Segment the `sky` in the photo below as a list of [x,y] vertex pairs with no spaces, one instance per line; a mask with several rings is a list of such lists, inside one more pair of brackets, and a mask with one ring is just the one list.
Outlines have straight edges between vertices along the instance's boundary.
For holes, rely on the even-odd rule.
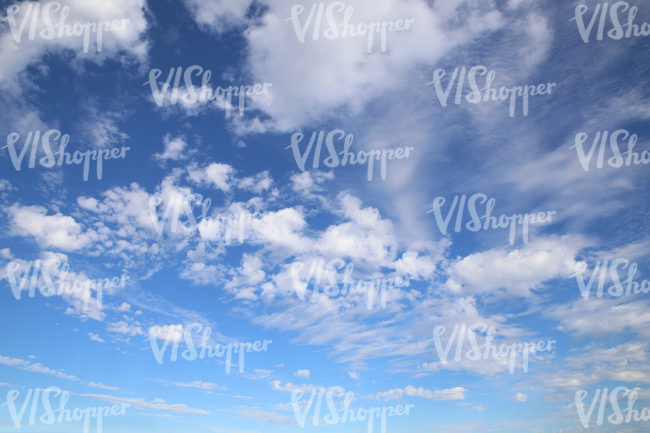
[[[646,432],[647,420],[617,423],[615,401],[624,409],[634,394],[634,409],[650,408],[650,314],[649,168],[650,159],[649,2],[493,0],[355,0],[314,3],[292,0],[61,0],[57,2],[0,2],[0,376],[0,432],[84,432],[82,417],[48,424],[46,400],[57,410],[66,395],[65,410],[124,405],[124,414],[90,418],[87,431],[237,433],[286,432],[585,432]],[[409,406],[407,413],[380,417],[378,409]],[[363,420],[334,422],[352,409]]]

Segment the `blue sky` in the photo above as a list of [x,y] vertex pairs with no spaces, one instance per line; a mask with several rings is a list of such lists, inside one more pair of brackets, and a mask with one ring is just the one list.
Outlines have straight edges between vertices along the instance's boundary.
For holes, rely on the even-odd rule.
[[[618,297],[607,293],[616,272],[603,272],[604,296],[597,297],[598,273],[588,299],[582,298],[575,274],[582,265],[587,283],[597,263],[617,261],[623,287],[630,267],[636,262],[635,283],[649,278],[648,164],[618,164],[611,137],[616,134],[623,162],[633,133],[639,159],[650,146],[647,38],[642,35],[618,38],[608,7],[599,41],[600,14],[584,43],[575,7],[584,3],[583,26],[587,27],[598,2],[385,0],[344,2],[317,3],[301,44],[291,18],[295,10],[300,30],[314,5],[293,0],[110,0],[96,1],[68,0],[49,6],[56,26],[63,7],[69,7],[66,24],[127,20],[120,29],[104,31],[101,52],[91,31],[86,54],[83,35],[42,39],[43,19],[27,20],[19,43],[8,19],[0,22],[0,129],[20,154],[27,136],[58,130],[49,139],[56,154],[63,134],[69,135],[66,153],[123,149],[124,157],[104,160],[101,180],[93,159],[85,182],[83,164],[43,166],[45,147],[29,147],[17,171],[8,148],[0,149],[0,225],[0,396],[18,389],[18,409],[29,389],[56,387],[70,392],[69,409],[130,403],[125,415],[105,418],[105,431],[250,433],[254,432],[359,431],[367,422],[312,426],[313,407],[301,429],[291,407],[292,391],[303,390],[301,409],[314,389],[340,386],[354,393],[351,409],[414,404],[409,415],[388,418],[387,432],[582,432],[574,394],[585,389],[587,410],[597,389],[625,386],[639,393],[635,408],[650,406],[648,293],[632,293]],[[555,340],[552,350],[532,353],[525,373],[520,358],[512,375],[507,360],[465,358],[471,347],[465,334],[461,361],[454,361],[455,341],[445,365],[431,340],[435,326],[445,326],[444,345],[455,327],[479,323],[494,328],[496,345]],[[195,65],[210,72],[209,89],[271,84],[245,97],[241,116],[236,95],[227,116],[226,100],[188,102],[191,93],[180,76],[177,104],[172,103],[174,80],[159,106],[149,84],[151,70],[161,70],[156,82],[161,90],[173,67],[184,71]],[[300,261],[299,281],[322,261],[332,273],[322,271],[321,288],[329,285],[328,274],[341,285],[348,264],[356,281],[408,279],[408,285],[387,284],[385,309],[377,298],[369,311],[366,293],[313,294],[313,281],[301,301],[293,282],[291,267]],[[179,331],[194,323],[211,328],[210,346],[271,340],[266,351],[246,353],[243,373],[235,353],[229,375],[222,358],[186,360],[179,355],[188,348]],[[11,270],[19,280],[35,261],[61,264],[50,269],[54,284],[128,276],[124,287],[104,287],[100,306],[96,286],[46,297],[38,290],[47,286],[42,272],[36,273],[36,295],[29,297],[30,276],[17,300],[7,275]],[[493,217],[555,212],[550,221],[530,224],[527,243],[519,223],[513,243],[506,228],[470,231],[469,199],[478,193],[477,216],[484,217],[487,200],[494,199]],[[523,96],[516,96],[514,113],[510,116],[510,97],[471,103],[470,71],[480,65],[475,80],[480,89],[492,75],[494,89],[555,84],[549,94],[529,96],[527,116],[523,112]],[[408,29],[387,32],[383,51],[379,24],[370,54],[367,36],[329,38],[328,9],[338,25],[351,5],[350,24],[412,20]],[[327,166],[330,143],[339,155],[348,139],[353,153],[412,148],[408,157],[387,159],[384,180],[379,159],[368,182],[368,164]],[[82,431],[84,422],[26,425],[16,428],[6,404],[0,407],[0,431]],[[452,212],[446,236],[441,233],[433,211],[436,198],[445,198],[440,215],[446,218],[455,196],[466,198],[461,227]],[[440,87],[445,92],[455,69],[466,69],[458,105],[456,83],[443,107],[432,84],[437,70],[445,70]],[[159,364],[148,340],[152,329],[160,331],[158,343],[178,341],[179,359],[170,361],[170,347]],[[626,25],[630,7],[637,6],[636,26],[650,21],[650,2],[619,4],[619,22]],[[31,2],[0,2],[3,16],[14,13],[17,27]],[[605,421],[599,431],[646,432],[643,421],[616,426]],[[302,172],[291,147],[299,132],[301,155],[317,133]],[[586,171],[574,144],[585,133],[584,152],[594,149]],[[158,222],[169,207],[168,219],[157,232],[150,202]],[[192,81],[200,95],[201,76],[194,71]],[[320,158],[313,164],[321,130]],[[202,331],[190,336],[198,347]]]

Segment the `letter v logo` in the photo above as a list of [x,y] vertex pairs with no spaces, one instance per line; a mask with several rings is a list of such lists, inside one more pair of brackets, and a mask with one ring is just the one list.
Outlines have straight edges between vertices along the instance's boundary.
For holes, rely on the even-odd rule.
[[[154,69],[150,71],[149,77],[149,81],[143,85],[149,84],[155,101],[159,107],[162,107],[164,100],[164,98],[168,90],[175,71],[172,67],[166,81],[161,91],[158,90],[158,86],[157,79],[162,73],[162,71],[158,69]],[[178,72],[180,75],[180,67]]]
[[26,25],[29,16],[32,10],[33,5],[29,2],[25,15],[19,28],[16,27],[15,15],[21,7],[14,5],[10,6],[7,10],[7,18],[4,18],[9,21],[11,31],[14,39],[17,43],[21,43],[21,36]]
[[[169,329],[165,338],[164,344],[161,350],[158,346],[157,340],[157,336],[162,332],[162,328],[155,326],[149,329],[149,340],[156,359],[159,364],[162,364],[163,356],[170,341],[171,341],[174,330],[172,325],[171,329]],[[174,350],[172,354],[171,360],[174,361],[176,360],[176,352],[178,345],[178,341],[174,341]]]
[[434,328],[433,333],[433,338],[438,356],[443,364],[447,364],[447,356],[455,338],[458,331],[458,325],[455,326],[450,339],[447,344],[444,350],[442,348],[441,338],[440,340],[441,335],[445,333],[446,329],[444,326],[438,326]]
[[312,392],[310,399],[303,413],[299,406],[299,400],[302,396],[304,392],[297,390],[292,391],[291,399],[292,401],[292,406],[297,422],[302,429],[304,427],[306,418],[313,402],[316,394],[315,388]]
[[445,202],[447,200],[443,197],[437,197],[433,202],[433,209],[427,212],[428,213],[433,211],[436,219],[437,224],[442,234],[445,235],[447,234],[447,228],[456,206],[458,202],[458,196],[455,196],[454,200],[446,218],[443,220],[441,211],[441,207]]
[[593,15],[587,28],[585,30],[584,22],[582,16],[584,15],[588,8],[586,5],[580,5],[576,6],[575,13],[575,19],[581,36],[584,42],[587,43],[589,42],[589,36],[596,19],[600,10],[600,4],[597,4]]
[[316,9],[316,4],[314,4],[311,10],[304,27],[301,28],[298,16],[303,12],[304,8],[302,5],[293,5],[291,12],[291,17],[284,21],[292,20],[294,30],[300,42],[304,44],[305,38],[305,34],[311,23],[314,14]]
[[15,401],[19,394],[19,391],[15,390],[9,391],[7,395],[7,402],[9,409],[12,420],[17,428],[21,428],[21,422],[22,418],[32,394],[32,389],[29,389],[27,396],[25,400],[19,413],[16,412]]
[[600,393],[600,389],[598,389],[593,400],[589,410],[585,415],[585,413],[582,401],[587,396],[587,391],[583,390],[577,391],[575,395],[575,403],[580,419],[582,423],[585,428],[589,428],[589,421],[595,407],[595,405],[599,398]]
[[590,278],[587,286],[585,286],[584,279],[582,274],[586,270],[587,266],[585,263],[580,262],[576,264],[574,277],[575,275],[582,297],[587,301],[589,297],[590,290],[600,267],[600,261],[597,261],[596,267],[594,269]]
[[[161,198],[157,197],[150,198],[149,203],[149,210],[142,213],[150,212],[152,221],[156,230],[160,236],[163,232],[164,226],[171,211],[175,204],[176,208],[175,216],[178,217],[179,209],[181,202],[177,201],[177,197],[173,196],[168,203],[166,208],[161,223],[158,218],[156,209],[158,205],[162,202]],[[174,226],[175,229],[175,223]]]
[[27,265],[26,269],[21,280],[20,284],[18,285],[16,280],[15,273],[20,266],[18,262],[11,262],[7,267],[7,276],[11,286],[12,291],[16,299],[19,300],[21,299],[21,293],[27,281],[32,265],[31,260]]

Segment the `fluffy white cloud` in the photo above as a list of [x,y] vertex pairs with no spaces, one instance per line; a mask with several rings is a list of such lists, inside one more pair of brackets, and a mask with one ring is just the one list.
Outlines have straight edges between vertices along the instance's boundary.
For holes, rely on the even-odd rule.
[[123,302],[120,306],[116,308],[117,311],[126,312],[130,311],[130,309],[131,305],[125,302]]
[[94,341],[105,343],[105,340],[101,339],[98,334],[89,333],[90,339]]
[[292,374],[300,378],[305,378],[305,379],[309,378],[310,374],[310,371],[306,369],[304,370],[299,370],[296,372]]
[[189,179],[199,185],[205,184],[225,192],[230,191],[231,188],[230,181],[235,172],[234,168],[227,164],[216,163],[212,163],[203,168],[189,168],[188,175]]
[[101,238],[94,230],[86,230],[71,217],[58,213],[54,215],[47,215],[47,210],[40,206],[22,206],[18,204],[14,204],[7,210],[12,219],[12,226],[15,233],[22,236],[30,236],[43,248],[55,248],[67,252],[79,250],[88,246],[93,242]]
[[131,325],[124,321],[118,321],[120,322],[112,323],[108,324],[107,329],[109,332],[113,332],[131,336],[131,337],[139,335],[145,335],[145,334],[140,326]]
[[93,101],[83,103],[84,118],[80,127],[81,133],[85,140],[89,142],[92,148],[106,148],[121,144],[130,137],[127,134],[121,131],[115,122],[123,120],[124,114],[122,113],[100,110],[97,102]]
[[211,0],[207,1],[199,0],[186,0],[185,2],[188,8],[193,14],[196,21],[205,28],[212,29],[219,32],[228,30],[244,22],[244,16],[249,7],[250,2],[237,0],[221,0],[217,1]]
[[490,292],[505,288],[509,293],[519,296],[532,296],[531,289],[540,289],[545,281],[560,277],[567,278],[575,272],[576,256],[580,249],[586,245],[585,241],[578,237],[563,236],[562,237],[537,238],[520,249],[510,251],[504,247],[473,254],[452,263],[447,271],[450,277],[445,284],[452,292],[468,294]]
[[436,268],[436,258],[429,256],[419,256],[419,253],[415,251],[408,251],[403,254],[401,258],[396,261],[394,265],[396,270],[404,274],[416,277],[428,278],[433,274]]
[[[246,124],[242,120],[238,126],[241,132],[252,130],[261,131],[273,127],[283,131],[293,130],[338,108],[353,113],[359,112],[366,102],[382,93],[399,87],[407,70],[421,63],[434,64],[453,48],[471,41],[488,30],[496,30],[505,24],[492,2],[480,7],[463,1],[432,5],[420,0],[403,1],[383,0],[365,4],[354,4],[351,24],[414,19],[407,31],[387,33],[386,54],[382,53],[380,33],[375,36],[372,53],[368,55],[368,36],[351,37],[329,40],[321,35],[318,41],[312,41],[313,19],[304,44],[298,40],[291,20],[287,21],[295,2],[288,0],[265,0],[268,7],[262,19],[245,17],[246,6],[230,7],[229,2],[213,1],[202,2],[199,8],[195,0],[188,0],[186,4],[193,13],[197,22],[219,32],[224,30],[223,22],[227,19],[237,24],[255,24],[245,33],[249,47],[248,68],[255,78],[263,78],[274,84],[269,98],[255,100],[255,105],[271,116],[272,121],[262,121],[256,118]],[[299,17],[301,25],[305,25],[310,9],[309,4]],[[335,9],[334,14],[338,24],[343,21],[343,12]],[[327,31],[328,26],[324,15],[321,32]]]
[[155,326],[151,327],[149,331],[150,339],[152,335],[159,340],[165,340],[169,339],[169,341],[174,342],[182,341],[181,340],[183,337],[183,326],[179,324],[180,325],[166,325],[161,327]]
[[272,388],[275,390],[286,392],[301,391],[307,393],[320,388],[319,386],[311,385],[296,385],[288,383],[283,386],[281,385],[281,381],[275,380],[270,383]]
[[261,194],[272,186],[273,180],[270,175],[269,171],[265,171],[254,176],[244,178],[239,180],[238,187],[243,190],[249,190],[258,194]]
[[[0,86],[17,88],[18,74],[29,65],[36,64],[44,55],[61,54],[69,50],[75,53],[77,63],[83,60],[92,61],[100,64],[107,59],[123,54],[128,54],[137,59],[143,59],[146,52],[146,43],[139,39],[148,26],[145,17],[145,1],[115,0],[99,2],[87,2],[83,0],[71,0],[64,3],[69,13],[65,21],[66,25],[83,24],[103,21],[128,20],[120,29],[103,32],[101,52],[96,45],[97,33],[90,31],[90,41],[87,54],[83,52],[84,35],[56,37],[48,40],[39,36],[45,29],[45,24],[42,18],[44,7],[40,10],[38,20],[32,21],[35,3],[25,1],[17,3],[18,9],[15,17],[16,27],[20,27],[23,20],[36,23],[36,38],[29,40],[30,25],[26,25],[21,35],[15,35],[9,30],[0,35],[0,55],[4,60],[0,66]],[[62,10],[60,3],[55,2],[49,12],[51,21],[57,33]],[[29,9],[31,15],[25,16]],[[18,36],[21,42],[15,41]]]
[[0,364],[7,366],[14,367],[18,368],[22,370],[36,372],[55,376],[59,378],[80,382],[80,379],[72,375],[65,374],[61,371],[54,370],[44,366],[40,363],[36,364],[32,364],[28,361],[16,358],[7,357],[0,355]]
[[379,400],[388,401],[386,400],[398,399],[405,395],[419,397],[438,401],[455,400],[464,400],[467,390],[461,387],[456,387],[445,390],[437,390],[433,391],[422,388],[416,388],[410,385],[402,389],[395,389],[384,392],[377,393],[370,397]]
[[333,171],[327,172],[316,171],[306,171],[299,173],[293,174],[290,178],[293,190],[301,192],[312,192],[322,190],[317,186],[328,180],[334,179],[334,175]]
[[190,383],[173,382],[174,386],[189,388],[187,387],[193,388],[197,388],[207,390],[219,389],[222,390],[227,390],[227,388],[223,386],[220,387],[216,384],[208,382],[203,382],[198,380]]
[[154,159],[159,161],[172,160],[178,160],[185,159],[188,157],[184,152],[187,146],[187,144],[183,137],[177,137],[172,139],[170,134],[167,134],[163,139],[164,151],[161,153],[154,154]]
[[108,395],[80,394],[84,397],[90,397],[104,401],[105,401],[111,404],[128,404],[132,407],[144,410],[152,410],[169,412],[183,414],[197,414],[210,415],[208,411],[189,407],[184,404],[170,404],[164,403],[164,400],[158,399],[153,400],[151,403],[145,401],[145,399],[125,398],[115,397]]
[[[591,297],[587,300],[581,298],[571,304],[555,306],[543,315],[560,321],[559,330],[573,334],[577,337],[587,337],[595,340],[610,338],[619,334],[622,329],[626,329],[645,338],[650,338],[650,331],[648,327],[650,323],[650,301],[643,299],[626,299],[625,295],[620,298],[597,298]],[[577,286],[574,293],[579,294]],[[595,322],[599,326],[593,326]],[[636,296],[633,294],[626,297]]]
[[246,376],[250,378],[256,380],[266,379],[270,377],[270,376],[273,372],[272,370],[256,369],[254,369],[252,374]]
[[521,402],[525,402],[527,399],[527,394],[517,393],[514,398],[518,401]]
[[248,409],[243,409],[239,411],[239,415],[245,418],[250,419],[261,422],[276,424],[281,424],[292,425],[296,423],[289,417],[285,415],[265,412],[258,409],[252,408]]
[[90,387],[93,387],[102,389],[113,390],[119,390],[119,388],[115,387],[111,387],[103,384],[101,383],[97,383],[91,382],[87,385]]

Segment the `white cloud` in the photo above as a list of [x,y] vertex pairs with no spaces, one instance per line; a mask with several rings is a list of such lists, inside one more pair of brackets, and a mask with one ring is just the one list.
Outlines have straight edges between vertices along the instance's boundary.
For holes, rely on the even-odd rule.
[[567,278],[575,272],[576,254],[587,244],[582,238],[568,236],[554,237],[536,239],[519,249],[511,250],[504,248],[493,249],[486,252],[475,253],[453,262],[447,271],[450,277],[446,285],[452,292],[467,294],[493,292],[504,287],[508,292],[517,296],[532,296],[531,289],[540,289],[545,281],[555,278]]
[[256,380],[266,379],[270,377],[270,376],[273,372],[272,370],[256,369],[254,369],[252,374],[246,376],[250,378]]
[[319,185],[328,180],[334,179],[334,171],[324,172],[315,170],[313,171],[306,171],[299,173],[293,174],[290,178],[293,190],[295,191],[307,193],[324,190]]
[[65,374],[61,371],[53,370],[40,364],[32,364],[28,361],[23,360],[15,358],[6,357],[0,355],[0,364],[4,365],[18,368],[22,370],[42,373],[45,374],[53,375],[59,378],[80,382],[80,379],[72,375]]
[[359,380],[360,378],[360,374],[356,372],[348,372],[349,375],[351,379],[355,380]]
[[433,391],[422,388],[416,388],[410,385],[403,389],[395,389],[384,392],[380,392],[368,397],[375,399],[384,401],[401,398],[404,395],[412,396],[430,399],[438,401],[457,400],[464,400],[467,390],[461,387],[456,387],[445,390],[437,390]]
[[9,191],[16,190],[16,188],[12,187],[11,183],[9,180],[5,179],[0,179],[0,191],[4,192],[5,191]]
[[247,177],[239,180],[238,187],[243,190],[249,190],[254,192],[260,194],[269,189],[273,183],[273,181],[268,171],[264,171],[252,177]]
[[401,389],[394,389],[383,392],[379,392],[373,395],[369,395],[368,398],[375,399],[381,401],[387,401],[400,398],[404,395],[404,391]]
[[84,231],[82,226],[69,216],[65,216],[60,213],[53,215],[47,215],[47,210],[40,206],[22,206],[18,204],[14,204],[7,210],[11,216],[13,229],[17,235],[33,237],[36,242],[43,248],[55,248],[67,252],[79,250],[89,245],[102,237],[93,230]]
[[308,379],[310,375],[310,371],[306,369],[304,370],[299,370],[296,372],[292,374],[300,378]]
[[235,169],[228,164],[216,163],[212,163],[203,168],[190,168],[188,171],[188,178],[199,186],[204,184],[226,192],[230,191],[231,187],[230,182],[235,173]]
[[151,404],[142,399],[128,398],[122,398],[105,395],[81,394],[82,397],[90,397],[104,401],[105,401],[111,404],[128,404],[132,407],[143,410],[153,410],[176,413],[183,414],[195,414],[210,415],[208,411],[189,407],[184,404],[168,404],[164,403],[164,400],[158,399],[154,400]]
[[[648,326],[650,319],[648,312],[650,308],[650,301],[644,299],[626,299],[625,295],[620,298],[599,298],[591,297],[587,300],[582,298],[570,304],[554,306],[542,314],[546,316],[560,321],[559,330],[570,333],[576,336],[594,339],[610,338],[620,334],[620,330],[627,329],[646,338],[650,337]],[[579,290],[576,286],[575,293],[579,295]],[[598,323],[598,326],[594,327],[592,323]],[[636,296],[632,294],[627,297]],[[604,316],[608,320],[603,320]]]
[[131,325],[124,321],[120,321],[115,323],[111,323],[107,325],[107,331],[131,336],[132,337],[139,335],[145,335],[145,334],[140,326]]
[[118,389],[120,388],[107,386],[101,383],[97,383],[91,382],[87,385],[90,387],[92,387],[110,390],[120,390]]
[[91,340],[96,341],[103,343],[105,343],[105,340],[101,339],[98,334],[89,333],[88,335],[89,335]]
[[188,159],[185,151],[187,144],[183,137],[177,137],[172,139],[170,134],[167,134],[163,139],[164,151],[161,153],[154,154],[154,159],[160,161],[171,160],[178,161],[176,160]]
[[189,383],[173,382],[174,386],[183,387],[188,388],[186,387],[208,390],[218,389],[223,390],[227,390],[225,386],[220,387],[216,384],[208,382],[196,381]]
[[[35,21],[37,37],[30,41],[28,37],[29,25],[25,28],[18,43],[11,32],[7,31],[0,35],[0,55],[4,60],[0,68],[0,85],[20,89],[18,85],[20,74],[29,65],[36,65],[44,55],[56,55],[76,53],[72,60],[78,68],[82,60],[91,61],[101,64],[107,59],[126,54],[141,60],[146,52],[146,45],[139,39],[147,27],[144,1],[115,0],[104,2],[90,3],[83,0],[69,0],[65,5],[69,7],[69,14],[66,19],[66,24],[107,21],[129,19],[122,29],[103,32],[102,48],[101,53],[96,45],[97,33],[91,32],[88,53],[83,52],[84,39],[83,35],[57,37],[47,40],[38,36],[46,27],[41,17]],[[25,16],[29,2],[20,2],[15,24],[19,26]],[[54,7],[50,12],[52,23],[58,25],[61,10],[54,12]],[[4,26],[9,27],[7,22]]]
[[183,337],[183,328],[181,324],[177,325],[166,325],[161,327],[157,326],[150,327],[149,333],[150,337],[152,335],[159,340],[165,340],[169,339],[172,343],[173,342],[181,341]]
[[117,311],[126,312],[130,311],[130,309],[131,305],[125,302],[123,302],[120,306],[116,308]]
[[83,104],[84,119],[80,128],[85,140],[89,142],[93,148],[108,148],[122,143],[130,137],[120,130],[116,124],[116,120],[123,120],[123,113],[114,112],[98,109],[99,104],[95,101],[88,101]]
[[412,386],[407,386],[404,390],[405,394],[410,396],[414,396],[441,401],[446,400],[461,400],[465,399],[465,394],[467,390],[461,387],[455,387],[450,389],[444,390],[437,390],[433,391],[427,390],[421,387],[419,388],[415,388]]
[[296,424],[288,416],[280,414],[264,412],[259,409],[249,408],[247,409],[243,409],[239,411],[239,415],[245,418],[250,419],[261,422],[276,424],[282,424],[291,425]]
[[214,427],[213,426],[212,431],[216,433],[261,433],[260,431],[256,430],[245,430],[237,428],[228,428]]
[[408,251],[403,254],[401,258],[396,261],[394,265],[396,270],[404,274],[405,274],[415,277],[429,278],[433,274],[436,268],[436,258],[429,256],[419,256],[419,253],[415,251]]
[[[305,43],[300,43],[296,36],[291,20],[286,21],[295,2],[291,0],[270,0],[264,3],[269,7],[261,19],[245,17],[247,1],[236,7],[229,6],[230,2],[212,0],[203,2],[199,8],[196,0],[186,0],[197,22],[216,31],[223,31],[225,19],[236,25],[253,24],[245,34],[250,53],[247,68],[256,79],[274,83],[269,94],[251,100],[254,106],[265,111],[273,120],[254,119],[247,122],[236,118],[238,132],[261,131],[274,128],[283,131],[294,130],[335,110],[353,114],[359,113],[366,103],[381,94],[398,88],[403,82],[407,71],[422,63],[434,64],[454,48],[472,41],[486,32],[500,28],[506,23],[492,2],[478,7],[466,1],[436,3],[432,5],[423,1],[409,1],[381,0],[365,4],[355,3],[351,20],[353,24],[411,19],[415,20],[407,31],[387,33],[386,53],[381,53],[380,36],[375,36],[372,54],[367,53],[368,36],[331,40],[322,37],[317,41],[310,40],[314,24],[308,29]],[[310,9],[309,4],[299,18],[303,24]],[[343,12],[334,12],[338,23],[342,22]],[[321,33],[328,29],[324,15]],[[289,71],[286,67],[287,63],[294,65]]]
[[518,401],[521,402],[526,402],[527,400],[527,394],[517,393],[514,398]]
[[214,265],[207,265],[201,262],[195,262],[193,263],[189,263],[187,267],[181,272],[180,276],[193,281],[198,284],[208,284],[217,280],[221,277],[222,270],[218,267]]
[[242,1],[238,0],[225,0],[215,1],[211,0],[207,1],[199,0],[186,0],[185,3],[188,8],[193,14],[196,21],[203,27],[209,29],[213,29],[220,32],[228,30],[241,24],[250,2],[246,0]]
[[311,385],[294,385],[288,382],[285,386],[281,386],[281,381],[275,380],[270,383],[273,389],[276,390],[286,392],[293,392],[294,390],[301,391],[306,393],[316,389],[321,388],[319,386]]
[[[256,289],[255,286],[262,282],[265,278],[266,274],[262,269],[264,264],[260,258],[244,253],[242,259],[242,266],[234,270],[237,274],[233,276],[232,280],[225,284],[226,289],[236,293],[235,298],[238,299],[243,299],[256,300],[259,298],[254,293]],[[243,287],[239,289],[235,288]]]

